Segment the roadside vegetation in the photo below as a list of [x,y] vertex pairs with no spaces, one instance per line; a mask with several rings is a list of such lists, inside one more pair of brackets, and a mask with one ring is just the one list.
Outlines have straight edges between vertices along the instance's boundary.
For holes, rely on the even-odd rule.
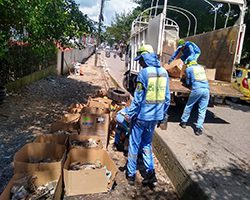
[[59,46],[63,48],[72,46],[73,43],[77,45],[77,39],[81,36],[93,33],[95,30],[95,26],[91,20],[79,10],[79,5],[76,4],[74,0],[55,0],[51,1],[43,0],[0,0],[0,79],[0,83],[4,84],[8,82],[48,66],[56,62],[56,47]]

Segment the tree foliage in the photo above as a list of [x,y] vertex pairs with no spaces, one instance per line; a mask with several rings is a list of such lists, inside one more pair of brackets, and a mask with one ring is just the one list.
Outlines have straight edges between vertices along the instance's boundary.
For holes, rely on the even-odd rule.
[[49,45],[53,45],[54,42],[58,42],[62,45],[67,45],[70,39],[72,39],[84,33],[89,33],[93,31],[93,26],[90,20],[79,9],[79,7],[74,0],[0,0],[0,40],[1,43],[0,48],[0,56],[4,54],[8,48],[7,44],[9,40],[28,42],[33,47],[37,49],[44,49]]
[[137,16],[140,12],[140,10],[136,9],[134,10],[126,14],[127,13],[116,14],[114,19],[111,24],[111,26],[106,28],[107,33],[106,35],[109,41],[110,40],[114,39],[114,42],[126,42],[129,40],[130,36],[131,25],[133,21]]
[[79,5],[76,4],[74,0],[0,0],[0,81],[3,84],[9,81],[14,80],[47,66],[56,61],[56,43],[63,47],[71,46],[73,41],[80,36],[95,32],[95,26],[90,19],[79,10]]

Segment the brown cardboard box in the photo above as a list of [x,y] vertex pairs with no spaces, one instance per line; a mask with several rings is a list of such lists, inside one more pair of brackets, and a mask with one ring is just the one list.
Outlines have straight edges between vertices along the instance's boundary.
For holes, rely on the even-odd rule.
[[107,98],[102,97],[92,98],[90,97],[87,104],[88,107],[93,107],[105,109],[110,109],[110,107],[112,102],[113,101]]
[[[85,135],[81,135],[73,134],[75,135],[70,135],[69,138],[69,149],[76,148],[85,148],[90,149],[88,148],[95,149],[102,149],[103,147],[103,145],[100,137],[98,136],[91,135],[87,136]],[[88,141],[88,139],[92,139],[97,141],[98,145],[98,146],[93,148],[89,147],[74,146],[73,147],[71,142],[75,140],[83,142],[86,141]]]
[[60,173],[54,173],[50,171],[42,171],[38,172],[31,172],[27,174],[15,174],[9,182],[8,184],[2,193],[0,197],[0,200],[9,200],[11,199],[11,195],[10,192],[14,182],[15,181],[28,175],[36,176],[37,178],[34,183],[36,187],[37,186],[41,186],[51,181],[59,180],[58,181],[53,199],[56,200],[57,200],[61,199],[62,191],[62,178]]
[[[65,146],[56,144],[36,143],[29,143],[25,145],[14,155],[14,173],[23,173],[37,171],[44,171],[48,170],[53,171],[57,171],[61,172],[62,167],[62,163],[65,158],[65,154],[66,150]],[[56,160],[58,161],[45,163],[46,162],[38,163],[31,163],[30,160],[32,159],[37,160],[41,160],[46,158],[51,158],[52,160]]]
[[206,75],[208,80],[215,80],[216,70],[217,69],[205,69]]
[[177,59],[175,60],[169,64],[165,64],[164,67],[168,72],[171,77],[178,78],[182,77],[182,76],[184,72],[183,66],[184,64],[182,60],[181,59]]
[[43,134],[45,135],[40,135],[33,141],[36,143],[50,143],[62,145],[67,145],[68,137],[68,135],[63,135],[47,134]]
[[59,130],[62,130],[72,132],[77,131],[78,128],[79,130],[78,124],[79,118],[80,120],[80,114],[78,113],[74,113],[76,114],[65,114],[61,119],[56,122],[52,123],[51,127],[50,132],[55,132]]
[[80,120],[80,134],[83,135],[95,135],[100,137],[103,144],[106,149],[107,146],[108,137],[109,127],[109,120],[110,122],[109,110],[107,109],[103,109],[91,107],[87,107],[83,109]]
[[[112,188],[113,183],[114,183],[117,172],[117,168],[113,161],[105,150],[85,149],[71,149],[67,157],[67,159],[64,165],[63,172],[64,182],[65,188],[65,192],[67,196],[72,196],[76,195],[96,193],[105,192]],[[106,169],[89,169],[74,171],[69,169],[70,163],[79,161],[89,163],[94,163],[99,160],[103,166],[106,166],[107,170],[111,171],[112,175],[108,182],[106,175]]]

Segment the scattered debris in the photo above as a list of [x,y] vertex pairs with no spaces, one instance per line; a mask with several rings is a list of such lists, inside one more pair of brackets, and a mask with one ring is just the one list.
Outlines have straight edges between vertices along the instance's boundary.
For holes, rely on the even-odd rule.
[[14,181],[13,185],[11,189],[11,200],[22,200],[26,199],[33,200],[52,200],[55,192],[56,184],[57,186],[57,181],[55,181],[49,182],[44,185],[39,186],[37,187],[34,183],[37,178],[36,176],[26,176],[22,178],[15,181]]
[[73,140],[69,143],[71,143],[71,146],[77,147],[78,146],[88,148],[95,148],[99,146],[101,141],[100,140],[96,140],[92,138],[89,138],[89,139],[82,141],[77,140]]
[[80,161],[76,162],[72,162],[70,165],[70,170],[76,170],[74,171],[78,170],[93,169],[99,169],[103,167],[100,161],[98,160],[97,159],[95,163],[91,163],[81,162]]

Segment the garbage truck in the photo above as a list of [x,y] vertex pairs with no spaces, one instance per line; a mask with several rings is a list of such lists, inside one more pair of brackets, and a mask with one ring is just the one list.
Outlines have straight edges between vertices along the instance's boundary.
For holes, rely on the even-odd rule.
[[[239,6],[240,12],[239,18],[233,26],[207,32],[190,36],[182,39],[194,42],[200,47],[202,53],[198,60],[199,64],[204,65],[208,76],[210,87],[211,100],[216,99],[223,99],[226,97],[230,97],[237,98],[243,96],[240,92],[234,89],[231,84],[236,64],[240,63],[246,26],[244,23],[244,17],[246,12],[247,4],[246,0],[213,0],[217,2],[235,4]],[[131,37],[128,50],[126,62],[126,72],[124,75],[123,85],[132,95],[135,89],[137,75],[141,68],[138,63],[134,61],[138,48],[144,44],[150,44],[159,57],[159,58],[163,67],[167,63],[169,59],[174,52],[177,46],[177,41],[180,39],[179,34],[180,27],[176,22],[167,15],[167,8],[173,8],[173,6],[167,5],[167,1],[164,1],[164,5],[159,5],[157,1],[152,0],[151,7],[145,10],[133,21],[131,29]],[[186,100],[190,91],[188,88],[183,85],[179,78],[173,77],[170,76],[170,82],[171,102],[174,103],[178,102],[182,99]]]

